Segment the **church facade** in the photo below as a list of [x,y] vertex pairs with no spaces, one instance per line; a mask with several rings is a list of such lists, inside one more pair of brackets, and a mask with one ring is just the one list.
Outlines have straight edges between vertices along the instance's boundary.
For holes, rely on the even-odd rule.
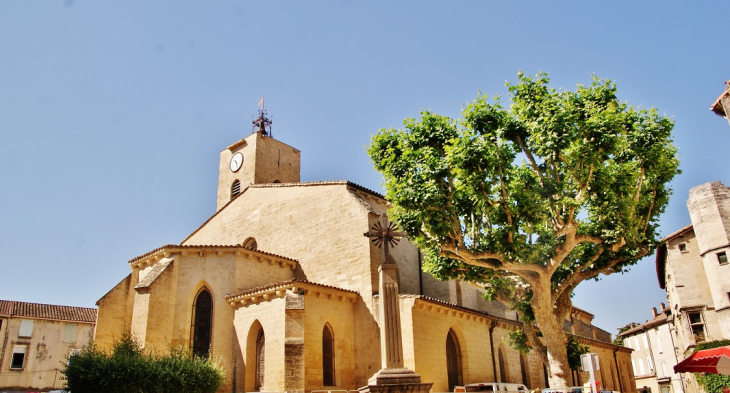
[[[354,390],[368,384],[368,379],[381,368],[378,292],[381,250],[364,235],[388,209],[384,196],[348,181],[299,182],[300,151],[275,139],[261,129],[221,151],[217,212],[179,244],[162,246],[128,261],[132,272],[98,301],[99,310],[95,338],[97,346],[108,346],[125,330],[131,331],[146,348],[164,349],[181,344],[198,354],[213,356],[227,370],[228,380],[223,392],[309,392],[315,390]],[[433,383],[432,392],[453,391],[453,386],[481,382],[523,383],[532,389],[547,386],[547,372],[538,355],[516,352],[505,342],[509,332],[522,325],[517,315],[500,304],[483,300],[479,289],[460,281],[438,281],[421,271],[421,257],[416,246],[404,239],[389,254],[397,265],[404,366],[420,374],[423,382]],[[610,334],[591,325],[592,314],[575,308],[564,328],[599,355],[602,369],[595,375],[604,389],[630,393],[635,391],[629,348],[610,344]],[[587,373],[573,373],[575,386],[588,381]]]

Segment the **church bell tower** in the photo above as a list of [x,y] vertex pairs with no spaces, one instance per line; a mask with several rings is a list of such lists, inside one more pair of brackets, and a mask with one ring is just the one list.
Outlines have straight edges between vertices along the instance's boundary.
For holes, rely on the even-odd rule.
[[252,184],[281,183],[291,183],[300,181],[300,151],[273,138],[271,132],[271,121],[267,116],[262,99],[258,116],[253,122],[252,134],[229,146],[220,153],[219,178],[217,205],[217,210],[219,210],[248,187]]

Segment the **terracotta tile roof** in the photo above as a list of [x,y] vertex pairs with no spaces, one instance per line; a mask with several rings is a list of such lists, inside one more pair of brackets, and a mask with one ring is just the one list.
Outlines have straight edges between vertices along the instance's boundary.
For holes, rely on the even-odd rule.
[[354,294],[358,294],[358,291],[348,290],[324,284],[321,284],[305,280],[292,279],[290,280],[282,281],[248,289],[226,295],[225,297],[228,301],[241,297],[266,291],[289,286],[293,284],[299,284],[310,285],[325,288],[327,288]]
[[690,224],[672,233],[661,239],[660,238],[660,242],[665,242],[681,235],[693,229],[693,226],[694,225]]
[[632,335],[635,333],[643,331],[668,322],[673,318],[670,313],[670,309],[666,308],[658,312],[657,316],[650,320],[638,326],[625,331],[616,336],[625,336]]
[[0,300],[0,315],[4,315],[16,317],[22,317],[80,322],[95,323],[97,315],[97,309],[93,308],[89,308],[43,304],[14,301]]
[[575,306],[572,306],[572,309],[577,312],[585,314],[591,317],[591,320],[594,316],[595,318],[594,314],[591,313],[587,311],[582,309]]
[[448,307],[457,310],[461,311],[466,312],[493,320],[509,324],[517,325],[521,325],[523,322],[493,315],[487,312],[475,310],[470,308],[459,306],[455,304],[434,298],[428,296],[422,295],[398,295],[401,297],[414,297],[419,300]]
[[8,315],[12,314],[13,307],[15,302],[9,301],[0,300],[0,315]]
[[630,353],[634,350],[628,348],[621,345],[616,345],[609,341],[604,341],[589,337],[573,334],[567,333],[574,337],[582,344],[586,344],[595,347],[611,350],[615,352],[621,352]]
[[725,82],[726,86],[726,89],[711,106],[709,109],[718,115],[727,118],[727,114],[723,106],[722,102],[726,97],[730,96],[730,80]]
[[132,263],[166,249],[176,250],[185,249],[213,248],[224,249],[243,249],[257,253],[274,257],[289,260],[295,262],[299,262],[295,259],[271,253],[264,251],[238,245],[177,245],[167,244],[169,245],[164,245],[132,259],[127,262]]
[[306,182],[284,183],[274,183],[256,184],[252,184],[248,187],[253,188],[268,188],[291,187],[304,187],[328,185],[346,185],[368,193],[379,198],[384,199],[386,198],[383,195],[377,192],[367,188],[361,186],[355,183],[345,180],[334,180],[330,181],[318,181]]

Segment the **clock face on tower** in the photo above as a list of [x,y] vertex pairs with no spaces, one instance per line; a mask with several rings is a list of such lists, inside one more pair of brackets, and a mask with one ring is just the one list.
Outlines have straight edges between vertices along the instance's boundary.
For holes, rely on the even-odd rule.
[[230,167],[231,171],[236,172],[241,168],[243,161],[243,156],[241,152],[236,152],[231,159],[230,163]]

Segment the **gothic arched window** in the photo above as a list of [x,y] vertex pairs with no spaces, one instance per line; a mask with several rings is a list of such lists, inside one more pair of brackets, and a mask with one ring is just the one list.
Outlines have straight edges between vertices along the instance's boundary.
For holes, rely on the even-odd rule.
[[462,385],[462,371],[460,347],[456,336],[453,330],[449,330],[446,341],[447,369],[449,391],[453,391],[454,387],[458,385]]
[[256,341],[256,352],[255,373],[255,390],[259,391],[264,384],[265,346],[265,338],[264,331],[265,330],[261,329],[258,334]]
[[506,369],[506,365],[502,349],[498,349],[498,358],[500,373],[500,378],[499,382],[505,382],[507,381],[506,374],[507,376]]
[[209,357],[212,326],[212,297],[207,289],[202,289],[197,296],[193,305],[193,341],[192,346],[194,355],[201,357]]
[[335,347],[334,334],[329,324],[325,324],[322,335],[322,348],[323,356],[322,354],[323,362],[323,386],[336,386],[335,375]]
[[240,194],[241,192],[241,184],[239,180],[235,180],[232,185],[231,188],[231,198],[233,198]]
[[520,357],[520,363],[522,378],[522,383],[527,386],[529,387],[530,386],[529,379],[529,369],[525,354],[521,354]]

